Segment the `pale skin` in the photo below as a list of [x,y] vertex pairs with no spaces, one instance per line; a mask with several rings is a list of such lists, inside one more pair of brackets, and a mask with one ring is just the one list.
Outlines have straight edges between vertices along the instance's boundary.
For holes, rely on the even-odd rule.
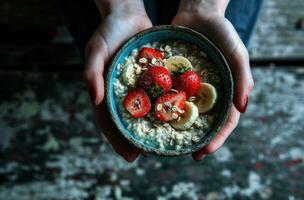
[[[111,120],[104,101],[104,76],[106,72],[109,59],[113,56],[120,45],[133,35],[152,26],[152,25],[146,13],[142,0],[97,0],[96,2],[102,17],[102,22],[87,44],[85,51],[85,57],[86,59],[84,76],[88,90],[89,89],[97,124],[116,152],[126,160],[130,162],[134,161],[142,152],[128,143],[120,135]],[[242,42],[233,26],[224,16],[225,11],[228,4],[228,0],[181,0],[180,6],[177,13],[172,22],[172,24],[180,25],[192,28],[202,33],[218,46],[227,59],[232,71],[235,84],[235,95],[229,117],[224,126],[213,140],[207,146],[192,154],[194,160],[202,160],[205,156],[214,152],[220,148],[238,124],[240,114],[245,112],[249,98],[250,93],[254,85],[249,63],[249,56],[246,48]]]

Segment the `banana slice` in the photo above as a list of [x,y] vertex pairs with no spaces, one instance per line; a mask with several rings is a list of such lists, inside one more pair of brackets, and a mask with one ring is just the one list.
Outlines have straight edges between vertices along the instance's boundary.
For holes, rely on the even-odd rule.
[[185,67],[190,70],[192,69],[192,65],[190,61],[186,58],[182,56],[173,56],[165,60],[165,67],[171,72],[177,72],[180,68]]
[[196,99],[195,103],[197,106],[200,114],[201,113],[205,113],[213,108],[214,104],[216,103],[217,97],[217,93],[215,87],[208,83],[201,83],[198,90],[196,94],[197,99]]
[[198,117],[199,116],[199,112],[197,107],[194,103],[186,101],[185,106],[185,112],[180,118],[176,120],[170,121],[171,126],[176,129],[179,130],[185,130],[191,127]]
[[134,64],[129,63],[131,64],[127,64],[123,70],[122,74],[122,78],[124,82],[127,86],[134,87],[136,84],[137,79],[136,74],[136,69],[134,65]]

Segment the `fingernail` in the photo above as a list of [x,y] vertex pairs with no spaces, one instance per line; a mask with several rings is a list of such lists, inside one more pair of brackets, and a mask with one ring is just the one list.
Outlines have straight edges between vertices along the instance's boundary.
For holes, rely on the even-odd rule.
[[200,161],[204,159],[207,155],[206,154],[202,154],[201,157],[196,161]]
[[89,91],[90,99],[92,104],[95,105],[97,104],[95,102],[96,96],[95,92],[92,87],[89,89]]
[[247,95],[245,102],[244,103],[243,109],[241,109],[241,113],[245,113],[246,111],[249,99]]

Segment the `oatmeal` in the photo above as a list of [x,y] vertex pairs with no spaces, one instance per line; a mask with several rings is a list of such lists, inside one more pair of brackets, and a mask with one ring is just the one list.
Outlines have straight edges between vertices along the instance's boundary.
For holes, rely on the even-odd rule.
[[118,65],[118,73],[117,78],[114,83],[114,89],[116,104],[122,120],[129,131],[138,139],[144,143],[154,145],[161,149],[180,149],[198,142],[210,129],[217,116],[219,106],[217,102],[221,99],[221,82],[219,73],[208,58],[205,53],[196,46],[183,41],[168,41],[160,43],[156,42],[152,44],[147,44],[138,49],[134,49],[130,55],[126,57],[124,62]]

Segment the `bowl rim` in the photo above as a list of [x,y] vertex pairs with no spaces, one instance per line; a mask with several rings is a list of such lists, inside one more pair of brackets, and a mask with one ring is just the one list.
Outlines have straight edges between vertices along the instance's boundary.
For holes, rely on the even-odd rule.
[[[127,40],[119,49],[111,60],[107,71],[106,80],[106,101],[108,111],[110,112],[111,118],[119,132],[126,140],[128,142],[135,146],[137,148],[145,152],[160,156],[180,156],[192,153],[197,151],[206,145],[216,136],[227,120],[229,113],[231,109],[233,100],[234,92],[234,84],[231,70],[227,61],[222,52],[218,49],[216,45],[212,42],[204,35],[192,29],[183,26],[175,25],[159,25],[144,30],[136,34]],[[176,151],[177,150],[158,149],[149,147],[148,145],[142,144],[135,139],[134,139],[126,133],[127,130],[119,125],[119,124],[112,109],[111,103],[110,86],[112,74],[115,68],[118,59],[120,55],[128,45],[129,46],[134,40],[152,32],[163,31],[161,30],[180,31],[185,32],[190,35],[193,35],[204,41],[216,54],[223,67],[228,78],[228,84],[229,82],[228,90],[228,94],[230,94],[227,100],[227,109],[224,113],[222,118],[219,122],[217,126],[210,130],[209,136],[204,140],[200,141],[198,145],[194,146],[194,145],[184,149]]]

